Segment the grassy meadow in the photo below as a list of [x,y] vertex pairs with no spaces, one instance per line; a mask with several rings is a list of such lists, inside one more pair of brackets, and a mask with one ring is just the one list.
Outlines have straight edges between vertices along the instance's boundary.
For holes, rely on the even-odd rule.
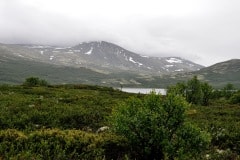
[[[115,89],[106,87],[83,85],[67,85],[31,86],[17,85],[0,85],[0,159],[96,159],[130,159],[128,155],[128,147],[127,140],[123,137],[116,135],[109,130],[103,133],[96,133],[98,129],[103,126],[109,126],[108,118],[111,114],[112,110],[131,97],[144,98],[146,95],[125,93]],[[239,159],[240,151],[240,104],[231,104],[226,100],[212,100],[208,106],[192,105],[187,112],[187,120],[194,123],[203,130],[209,132],[211,136],[211,143],[208,149],[201,155],[194,159],[228,159],[230,160]]]

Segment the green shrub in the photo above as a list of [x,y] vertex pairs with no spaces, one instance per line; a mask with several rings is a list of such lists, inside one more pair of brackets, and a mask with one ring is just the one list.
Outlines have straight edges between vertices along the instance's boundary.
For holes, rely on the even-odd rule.
[[196,157],[201,151],[205,150],[210,142],[210,138],[209,134],[205,133],[195,126],[191,125],[190,123],[186,123],[185,116],[186,118],[185,112],[188,106],[187,102],[180,96],[171,94],[169,94],[165,97],[152,93],[143,100],[137,98],[133,98],[128,101],[120,106],[115,110],[110,118],[110,122],[115,133],[122,136],[126,138],[130,146],[131,158],[136,159],[163,159],[168,158],[170,159],[188,157]]
[[187,81],[186,85],[184,82],[178,83],[176,85],[168,87],[168,93],[171,93],[185,97],[188,102],[193,104],[200,105],[205,105],[205,106],[209,105],[210,98],[211,100],[212,98],[213,88],[206,82],[202,82],[196,78],[198,77],[196,76],[193,77],[193,78],[188,81]]
[[31,87],[36,86],[47,86],[48,84],[48,82],[46,80],[40,79],[37,77],[29,77],[28,79],[27,77],[23,85]]
[[29,144],[28,144],[31,149],[32,154],[33,153],[38,153],[41,157],[43,159],[92,159],[103,156],[102,155],[102,149],[100,148],[101,140],[99,136],[92,134],[76,130],[69,130],[63,131],[56,129],[52,129],[50,130],[43,130],[34,132],[30,134],[28,138]]
[[125,139],[121,137],[115,135],[109,134],[98,134],[88,133],[83,131],[77,130],[70,130],[48,129],[40,130],[29,133],[25,133],[15,130],[4,130],[0,131],[0,154],[2,159],[53,159],[64,160],[69,159],[73,160],[84,159],[91,159],[98,160],[107,159],[105,160],[119,159],[123,158],[127,152],[127,144]]
[[240,92],[238,92],[234,94],[230,97],[230,100],[229,100],[231,104],[240,104]]
[[27,140],[27,135],[26,137],[23,133],[13,129],[8,129],[6,130],[1,130],[0,133],[0,154],[3,159],[9,159],[12,155],[16,155],[21,152],[24,151],[25,147],[25,144]]
[[122,159],[129,154],[129,149],[130,149],[126,139],[120,136],[115,135],[113,134],[105,133],[101,135],[103,139],[102,147],[104,151],[104,158],[107,160],[113,160]]

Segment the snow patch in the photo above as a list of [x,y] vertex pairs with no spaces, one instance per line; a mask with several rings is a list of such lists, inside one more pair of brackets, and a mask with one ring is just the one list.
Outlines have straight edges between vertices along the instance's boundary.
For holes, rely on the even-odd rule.
[[165,67],[170,68],[168,67],[173,67],[175,65],[165,65]]
[[40,54],[43,55],[44,51],[40,51]]
[[53,46],[45,45],[33,45],[29,46],[23,46],[27,48],[38,49],[42,49],[51,48],[55,48]]
[[138,63],[134,61],[132,57],[130,57],[129,60],[130,61],[134,63]]
[[21,57],[25,57],[23,55],[19,54],[18,56]]
[[92,46],[91,49],[87,52],[83,54],[90,55],[91,55],[93,50]]
[[182,63],[182,60],[175,58],[170,58],[166,60],[168,63]]
[[142,63],[134,61],[132,57],[130,57],[129,60],[130,61],[135,64],[138,64],[139,66],[144,65]]
[[[63,49],[66,49],[66,48],[62,48],[62,47],[57,47],[57,48],[55,48],[55,50],[63,50]],[[67,48],[69,48],[67,47]]]
[[48,48],[40,45],[37,46],[31,46],[29,47],[28,45],[28,48],[32,48],[37,49],[46,48]]
[[50,58],[48,59],[53,60],[54,56],[50,56]]
[[141,55],[140,56],[144,58],[149,58],[149,56]]
[[185,71],[182,69],[177,69],[179,70],[174,70],[177,72]]

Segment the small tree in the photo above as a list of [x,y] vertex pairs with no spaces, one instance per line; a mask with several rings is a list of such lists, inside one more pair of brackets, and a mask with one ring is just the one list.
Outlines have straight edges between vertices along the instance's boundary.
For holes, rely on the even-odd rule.
[[234,93],[236,89],[235,88],[233,84],[229,83],[225,85],[223,89],[223,96],[227,99],[229,99]]
[[37,77],[29,77],[28,79],[27,77],[24,83],[24,85],[32,87],[35,86],[47,86],[48,84],[46,80],[40,79]]
[[187,103],[181,96],[177,95],[169,94],[165,97],[152,93],[143,100],[137,98],[133,98],[128,101],[124,103],[114,110],[112,115],[110,121],[112,128],[115,133],[125,137],[127,139],[131,149],[130,152],[131,158],[136,159],[144,159],[148,160],[159,159],[159,160],[167,158],[170,159],[174,159],[176,156],[180,159],[186,156],[189,158],[198,154],[205,149],[208,144],[210,140],[209,136],[198,128],[186,122],[185,116],[186,118],[185,112],[188,107]]
[[197,105],[202,103],[203,95],[201,86],[201,82],[197,79],[197,76],[194,76],[192,79],[187,82],[187,87],[186,98],[188,102],[195,104],[197,104]]
[[187,86],[184,82],[181,82],[177,83],[177,84],[173,86],[169,86],[167,90],[168,93],[171,93],[183,96],[184,97],[186,97],[186,92]]
[[202,101],[202,105],[206,105],[205,106],[209,105],[209,101],[212,97],[212,94],[213,90],[212,86],[211,86],[206,82],[205,82],[201,84],[201,87],[203,95]]
[[46,80],[42,79],[40,79],[39,82],[39,86],[47,86],[48,84],[48,82]]
[[[192,79],[187,82],[187,84],[186,84],[182,82],[181,83],[177,83],[176,85],[168,87],[168,93],[172,93],[175,94],[180,95],[186,98],[186,100],[190,103],[196,104],[207,105],[209,104],[209,100],[214,97],[213,92],[213,87],[211,86],[206,82],[202,82],[198,80],[196,76],[195,75]],[[216,96],[215,92],[214,93]]]
[[240,91],[239,91],[235,93],[230,97],[229,101],[230,99],[230,103],[235,104],[240,104]]

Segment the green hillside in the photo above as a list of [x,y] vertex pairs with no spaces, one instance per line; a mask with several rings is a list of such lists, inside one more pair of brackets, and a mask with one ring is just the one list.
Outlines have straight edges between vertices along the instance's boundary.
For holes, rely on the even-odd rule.
[[105,77],[105,75],[85,68],[76,68],[53,65],[52,65],[45,63],[38,62],[25,60],[21,59],[12,59],[6,58],[0,60],[0,66],[1,64],[0,71],[0,83],[4,83],[21,84],[27,77],[36,76],[46,80],[53,84],[74,83],[96,84],[99,84],[100,80]]
[[27,60],[19,58],[11,57],[1,57],[0,62],[1,67],[0,68],[0,84],[22,84],[25,79],[32,76],[47,80],[51,84],[78,84],[80,83],[85,84],[89,84],[109,86],[120,87],[121,85],[124,87],[157,87],[166,88],[168,85],[176,83],[176,80],[169,78],[169,76],[164,76],[158,77],[150,75],[133,72],[119,72],[107,74],[100,73],[83,67],[79,68],[59,66],[46,63],[39,62]]
[[198,71],[192,72],[183,73],[167,75],[159,75],[159,76],[138,72],[127,72],[105,73],[101,73],[83,67],[79,68],[62,66],[54,64],[39,62],[18,57],[14,56],[10,56],[2,50],[2,54],[0,58],[0,83],[3,84],[9,83],[12,84],[21,84],[28,77],[33,77],[31,76],[39,77],[46,80],[51,84],[80,84],[78,83],[86,84],[90,84],[107,86],[118,87],[122,86],[125,87],[138,87],[161,88],[167,88],[167,86],[175,84],[178,82],[186,81],[196,75],[201,79],[210,83],[213,87],[217,88],[221,88],[229,83],[233,84],[235,87],[240,88],[240,60],[237,59],[219,63],[209,67],[204,68]]
[[196,76],[201,80],[205,81],[212,85],[215,88],[222,88],[227,84],[233,84],[236,88],[240,88],[240,60],[238,59],[228,60],[230,61],[221,62],[216,64],[199,70],[199,71],[184,73],[172,75],[168,75],[159,77],[153,77],[155,78],[154,82],[155,84],[157,79],[159,82],[163,81],[163,85],[176,84],[174,83],[186,81],[194,76]]
[[220,87],[228,83],[230,83],[239,88],[240,86],[240,59],[235,59],[231,60],[215,64],[215,65],[199,70],[201,71],[194,72],[203,78],[204,79],[210,82],[210,84],[211,84],[217,87]]

